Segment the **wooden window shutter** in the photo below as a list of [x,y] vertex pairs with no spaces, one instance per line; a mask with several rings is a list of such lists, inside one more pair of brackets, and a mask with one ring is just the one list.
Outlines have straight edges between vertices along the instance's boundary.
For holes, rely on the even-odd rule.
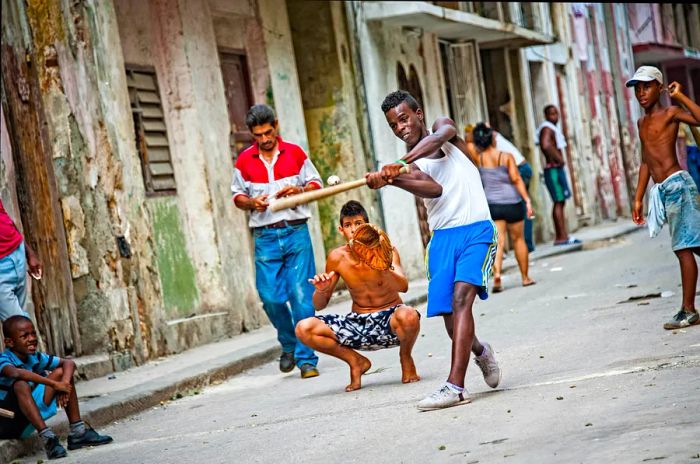
[[136,144],[141,160],[143,175],[147,194],[156,195],[176,194],[176,186],[163,110],[158,89],[156,74],[154,68],[139,67],[127,65],[126,70],[129,95],[136,136]]

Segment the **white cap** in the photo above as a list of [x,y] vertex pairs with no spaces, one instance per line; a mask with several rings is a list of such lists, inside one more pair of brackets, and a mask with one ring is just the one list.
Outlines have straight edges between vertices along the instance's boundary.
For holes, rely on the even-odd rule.
[[658,68],[651,66],[640,66],[636,71],[634,75],[631,79],[626,82],[626,86],[629,87],[635,86],[634,85],[639,82],[649,82],[655,80],[662,84],[663,82],[663,77],[661,72]]

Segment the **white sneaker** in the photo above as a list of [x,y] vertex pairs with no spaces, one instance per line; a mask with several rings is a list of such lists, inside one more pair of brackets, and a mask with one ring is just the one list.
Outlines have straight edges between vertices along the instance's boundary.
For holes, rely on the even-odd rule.
[[419,402],[417,408],[421,410],[432,410],[446,408],[462,404],[468,403],[471,401],[466,390],[461,393],[457,393],[446,384],[445,384],[437,390]]
[[500,382],[501,378],[501,371],[496,360],[495,355],[490,345],[486,343],[483,343],[484,349],[481,356],[475,356],[474,360],[481,370],[483,374],[485,382],[492,388],[496,388]]

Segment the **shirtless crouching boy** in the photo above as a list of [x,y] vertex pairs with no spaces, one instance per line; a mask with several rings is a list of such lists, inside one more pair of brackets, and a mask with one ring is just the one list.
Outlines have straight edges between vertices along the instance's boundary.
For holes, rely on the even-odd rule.
[[[655,183],[651,190],[649,201],[649,212],[647,220],[652,238],[657,235],[666,221],[669,225],[673,250],[679,260],[683,293],[683,300],[680,310],[663,328],[670,330],[700,323],[700,317],[695,307],[695,295],[698,277],[698,268],[694,253],[700,255],[700,194],[689,173],[680,167],[676,154],[676,139],[680,122],[693,126],[700,126],[700,106],[683,94],[680,84],[674,82],[664,89],[661,71],[651,66],[641,66],[627,83],[627,87],[634,86],[635,96],[646,113],[637,121],[642,146],[642,159],[633,210],[633,221],[638,224],[644,224],[643,199],[650,177]],[[660,95],[665,89],[669,92],[669,96],[688,110],[676,106],[664,107],[660,101]]]
[[[296,327],[296,335],[301,342],[316,350],[343,360],[350,366],[350,382],[344,390],[350,392],[361,388],[361,376],[371,368],[370,360],[355,350],[375,350],[399,346],[399,351],[403,383],[420,381],[411,353],[420,328],[420,314],[414,308],[404,305],[398,293],[407,291],[408,282],[403,272],[398,251],[389,243],[387,237],[382,238],[393,251],[390,269],[382,270],[371,267],[353,249],[352,242],[358,230],[365,235],[380,234],[379,230],[368,222],[368,214],[358,201],[350,201],[341,208],[339,230],[348,243],[332,251],[327,257],[325,273],[319,274],[310,280],[316,288],[312,298],[315,310],[321,310],[327,306],[339,278],[343,277],[352,298],[352,311],[344,315],[333,314],[310,317],[299,322]],[[375,230],[360,230],[370,227]]]

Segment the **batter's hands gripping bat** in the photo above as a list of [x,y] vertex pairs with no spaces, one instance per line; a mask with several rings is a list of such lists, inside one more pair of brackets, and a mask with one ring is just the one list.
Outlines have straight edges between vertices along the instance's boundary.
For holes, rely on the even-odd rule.
[[[367,181],[363,176],[363,178],[320,189],[314,190],[283,198],[276,200],[270,203],[269,210],[274,212],[289,208],[293,208],[299,205],[308,203],[315,201],[366,185]],[[407,166],[403,166],[400,171],[402,173],[408,173],[410,168]]]

